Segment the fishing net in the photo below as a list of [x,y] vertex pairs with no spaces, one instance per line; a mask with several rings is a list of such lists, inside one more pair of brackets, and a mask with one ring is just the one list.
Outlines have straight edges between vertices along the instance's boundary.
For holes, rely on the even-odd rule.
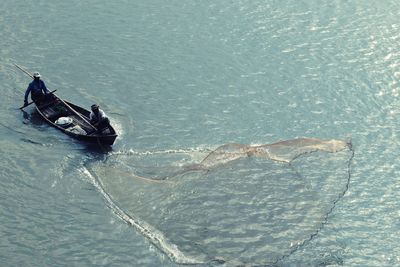
[[264,145],[225,144],[214,150],[200,149],[175,151],[141,152],[129,151],[112,153],[102,162],[94,162],[87,164],[87,170],[118,214],[125,220],[133,225],[155,245],[177,263],[198,263],[223,262],[234,265],[249,264],[275,264],[287,257],[316,236],[326,222],[336,204],[348,189],[350,178],[350,165],[353,155],[351,143],[337,140],[326,140],[302,138]]

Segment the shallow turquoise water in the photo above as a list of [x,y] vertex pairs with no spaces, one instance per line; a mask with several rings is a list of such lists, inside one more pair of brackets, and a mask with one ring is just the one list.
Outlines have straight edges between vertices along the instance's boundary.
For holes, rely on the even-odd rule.
[[[2,218],[0,248],[0,260],[10,266],[32,265],[37,266],[73,265],[172,266],[178,265],[137,229],[120,218],[85,170],[89,166],[101,166],[109,156],[89,149],[46,125],[34,113],[27,122],[19,110],[29,78],[15,68],[13,61],[32,71],[40,71],[49,88],[58,90],[58,95],[83,106],[98,102],[112,119],[121,134],[110,155],[148,155],[154,152],[166,153],[183,151],[199,161],[196,153],[211,150],[225,143],[263,144],[302,137],[347,140],[351,138],[355,150],[349,190],[337,204],[317,236],[277,263],[284,266],[308,266],[335,264],[349,266],[399,266],[399,177],[397,157],[399,113],[399,34],[398,13],[400,6],[396,1],[333,1],[327,4],[316,1],[168,1],[42,1],[5,0],[1,2],[0,78],[3,95],[0,101],[2,108],[0,134],[1,138],[0,213]],[[142,157],[126,160],[121,156],[119,164],[147,164],[146,172],[158,175],[167,172],[162,157]],[[151,218],[146,205],[123,207],[139,218]],[[256,261],[249,259],[244,263],[251,265],[271,262],[257,254]],[[180,197],[178,187],[170,191]],[[105,176],[113,179],[118,174],[112,173]],[[173,162],[187,162],[179,158]],[[146,188],[139,189],[146,194]]]

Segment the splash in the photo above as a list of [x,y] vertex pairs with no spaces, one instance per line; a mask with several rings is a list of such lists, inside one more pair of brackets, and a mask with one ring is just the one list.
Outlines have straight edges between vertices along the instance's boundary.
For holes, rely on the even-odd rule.
[[120,218],[129,222],[145,236],[174,262],[188,264],[217,262],[231,265],[252,264],[276,264],[288,257],[308,241],[316,236],[328,219],[336,204],[348,189],[350,178],[350,165],[353,155],[351,143],[338,140],[323,140],[311,138],[301,138],[263,145],[226,144],[215,149],[199,149],[137,152],[131,151],[111,153],[103,162],[91,162],[87,167],[96,178],[108,199],[116,208],[118,214],[126,214]]

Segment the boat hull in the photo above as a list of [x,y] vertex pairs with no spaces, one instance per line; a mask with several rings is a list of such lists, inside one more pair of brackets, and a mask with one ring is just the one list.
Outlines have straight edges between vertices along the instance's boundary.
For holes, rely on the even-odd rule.
[[[115,130],[111,125],[105,129],[97,130],[89,121],[89,117],[90,111],[74,104],[63,100],[53,94],[51,99],[43,103],[36,103],[35,101],[37,111],[40,115],[47,123],[68,135],[76,139],[84,142],[101,146],[112,146],[118,136]],[[70,118],[72,122],[67,125],[60,125],[55,122],[62,117]]]

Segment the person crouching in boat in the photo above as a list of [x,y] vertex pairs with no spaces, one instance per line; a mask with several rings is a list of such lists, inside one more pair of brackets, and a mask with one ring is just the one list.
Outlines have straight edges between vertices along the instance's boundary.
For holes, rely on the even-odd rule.
[[103,110],[101,110],[97,104],[93,104],[91,107],[91,112],[89,118],[91,123],[96,127],[98,132],[101,132],[101,130],[106,128],[110,126],[110,122]]
[[34,72],[33,75],[33,81],[29,84],[24,97],[24,106],[28,106],[28,98],[29,94],[31,94],[31,98],[35,103],[40,102],[46,102],[50,93],[45,84],[44,81],[41,80],[41,76],[39,72]]

